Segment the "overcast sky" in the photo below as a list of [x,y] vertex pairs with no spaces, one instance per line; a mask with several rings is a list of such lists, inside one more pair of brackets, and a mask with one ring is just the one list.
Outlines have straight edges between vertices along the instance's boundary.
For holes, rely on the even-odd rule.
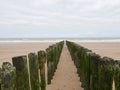
[[0,37],[44,37],[92,37],[119,37],[120,35],[120,0],[0,0]]

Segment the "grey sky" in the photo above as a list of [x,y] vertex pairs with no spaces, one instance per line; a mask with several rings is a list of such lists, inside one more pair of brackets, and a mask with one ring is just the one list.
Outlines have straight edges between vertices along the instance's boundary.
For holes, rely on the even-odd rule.
[[0,37],[106,37],[119,37],[120,35],[120,0],[0,0]]

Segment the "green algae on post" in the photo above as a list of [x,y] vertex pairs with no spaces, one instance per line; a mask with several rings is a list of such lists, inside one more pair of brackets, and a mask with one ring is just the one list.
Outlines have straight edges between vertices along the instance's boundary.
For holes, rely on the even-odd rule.
[[46,84],[45,71],[45,67],[46,59],[46,55],[45,51],[39,51],[38,54],[38,59],[40,71],[41,85],[41,90],[46,90]]
[[1,89],[0,90],[16,90],[16,71],[15,67],[14,67],[8,62],[3,62],[2,69],[0,70],[1,74],[0,72],[1,76]]
[[39,71],[39,66],[38,59],[37,55],[35,53],[32,53],[28,54],[29,61],[29,65],[30,77],[31,86],[31,90],[40,90],[40,86],[39,77],[38,73],[39,75],[38,69]]
[[29,79],[28,69],[27,64],[27,56],[21,56],[17,57],[13,57],[12,60],[13,64],[16,68],[16,86],[17,90],[30,90]]

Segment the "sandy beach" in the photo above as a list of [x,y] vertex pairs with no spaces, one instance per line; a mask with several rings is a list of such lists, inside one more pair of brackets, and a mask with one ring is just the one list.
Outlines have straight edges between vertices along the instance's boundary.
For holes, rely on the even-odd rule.
[[[58,65],[58,67],[53,78],[52,83],[51,85],[47,85],[47,90],[83,90],[83,88],[81,88],[81,83],[80,83],[78,75],[77,76],[75,65],[74,65],[68,50],[66,46],[63,49],[60,59],[60,61]],[[32,42],[22,43],[22,42],[17,43],[13,42],[15,43],[0,43],[0,65],[2,65],[2,62],[8,61],[11,62],[11,58],[17,56],[26,55],[31,52],[36,52],[36,53],[40,50],[44,50],[50,46],[48,45],[51,45],[55,43],[56,42]],[[88,42],[90,43],[82,42],[77,42],[78,44],[90,49],[94,52],[101,55],[103,58],[103,56],[107,56],[117,60],[120,60],[120,43],[114,42],[103,42],[105,43],[97,42]]]
[[55,43],[56,42],[26,42],[28,43],[22,42],[13,42],[5,43],[1,42],[0,45],[0,67],[2,64],[2,62],[6,62],[7,61],[11,62],[11,58],[16,56],[27,55],[29,54],[27,53],[35,52],[36,53],[40,50],[44,50],[50,46],[48,45],[51,45]]
[[[10,42],[12,43],[6,43],[0,42],[0,59],[1,63],[3,61],[7,61],[11,60],[11,58],[15,56],[26,55],[31,52],[36,52],[40,50],[44,50],[50,45],[54,44],[56,42],[31,42],[23,43],[21,42],[17,43],[13,42],[15,43]],[[117,60],[120,60],[120,42],[88,42],[90,43],[86,42],[75,42],[78,43],[80,45],[81,45],[87,48],[92,50],[92,51],[97,53],[101,55],[102,56],[107,56],[113,58]]]
[[81,86],[80,78],[78,76],[76,72],[77,72],[77,70],[72,60],[69,52],[66,45],[65,47],[64,45],[63,51],[62,51],[60,59],[57,70],[56,71],[51,84],[47,86],[47,90],[83,90],[83,88]]

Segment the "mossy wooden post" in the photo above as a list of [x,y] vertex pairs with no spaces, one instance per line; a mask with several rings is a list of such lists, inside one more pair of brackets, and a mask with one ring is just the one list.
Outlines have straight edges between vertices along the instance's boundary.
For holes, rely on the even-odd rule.
[[80,77],[80,70],[81,62],[80,64],[81,58],[80,60],[81,52],[81,47],[79,47],[77,55],[78,59],[78,68],[77,72]]
[[[49,61],[51,69],[51,71],[50,69],[51,75],[50,79],[52,80],[53,79],[54,71],[54,51],[53,53],[54,49],[53,51],[53,45],[50,49],[50,53],[49,51],[50,55],[50,63]],[[50,80],[50,82],[51,82],[51,81]]]
[[99,74],[98,78],[99,82],[98,80],[99,83],[98,90],[112,90],[113,74],[112,69],[112,63],[111,65],[112,59],[104,57],[105,58],[101,58],[100,62],[99,60],[98,71],[98,76]]
[[0,90],[2,90],[2,69],[0,67]]
[[106,57],[101,58],[105,61],[105,68],[104,66],[105,70],[104,68],[105,81],[104,79],[105,84],[106,85],[104,85],[106,90],[112,90],[113,76],[113,67],[114,63],[113,59]]
[[85,88],[86,84],[85,83],[86,79],[85,81],[85,72],[86,74],[85,67],[85,57],[86,59],[85,54],[86,54],[84,48],[82,48],[81,59],[82,59],[81,62],[81,79],[82,85],[81,86]]
[[48,78],[47,83],[50,84],[51,84],[52,71],[51,56],[51,48],[47,48],[49,49],[46,49],[47,61],[47,75],[48,77],[47,80]]
[[48,48],[46,49],[47,61],[47,83],[50,84],[51,82],[51,65],[50,61],[51,57],[50,52],[50,48]]
[[27,64],[27,56],[21,56],[17,57],[13,57],[12,60],[13,64],[16,68],[16,86],[17,90],[30,90],[29,81],[28,69]]
[[99,76],[98,71],[98,67],[100,59],[101,59],[99,55],[91,52],[90,55],[90,90],[100,90],[98,89],[99,87],[98,80]]
[[52,78],[53,78],[56,68],[56,48],[55,50],[56,46],[55,44],[52,49],[53,57],[52,56],[53,62],[52,60],[53,65],[52,68],[53,66],[53,71]]
[[46,55],[45,51],[39,51],[38,54],[38,58],[40,71],[41,83],[41,90],[46,90],[46,85],[45,72],[45,67],[46,59]]
[[54,71],[54,61],[53,56],[54,56],[53,52],[53,48],[50,49],[52,49],[50,53],[51,53],[51,60],[50,58],[51,62],[50,60],[51,68],[51,81],[53,79]]
[[[58,51],[58,45],[55,46],[55,53],[56,53],[56,57],[55,57],[55,69],[57,69],[57,65],[58,65],[59,58],[58,58],[58,52],[60,52]],[[55,71],[56,71],[56,70]]]
[[85,80],[84,83],[85,81],[85,85],[84,89],[86,90],[90,90],[90,55],[91,51],[87,49],[83,49],[85,50],[84,61],[84,78]]
[[39,67],[38,58],[36,54],[34,53],[30,53],[29,55],[28,53],[29,62],[30,76],[31,86],[31,90],[40,90],[40,84],[39,78],[39,74],[38,70],[39,72]]
[[120,90],[120,61],[116,60],[114,64],[114,78],[115,86],[115,90]]
[[16,71],[15,67],[14,67],[8,62],[3,62],[1,73],[2,72],[1,78],[2,76],[2,86],[1,90],[16,90],[16,80],[15,82],[16,78]]

